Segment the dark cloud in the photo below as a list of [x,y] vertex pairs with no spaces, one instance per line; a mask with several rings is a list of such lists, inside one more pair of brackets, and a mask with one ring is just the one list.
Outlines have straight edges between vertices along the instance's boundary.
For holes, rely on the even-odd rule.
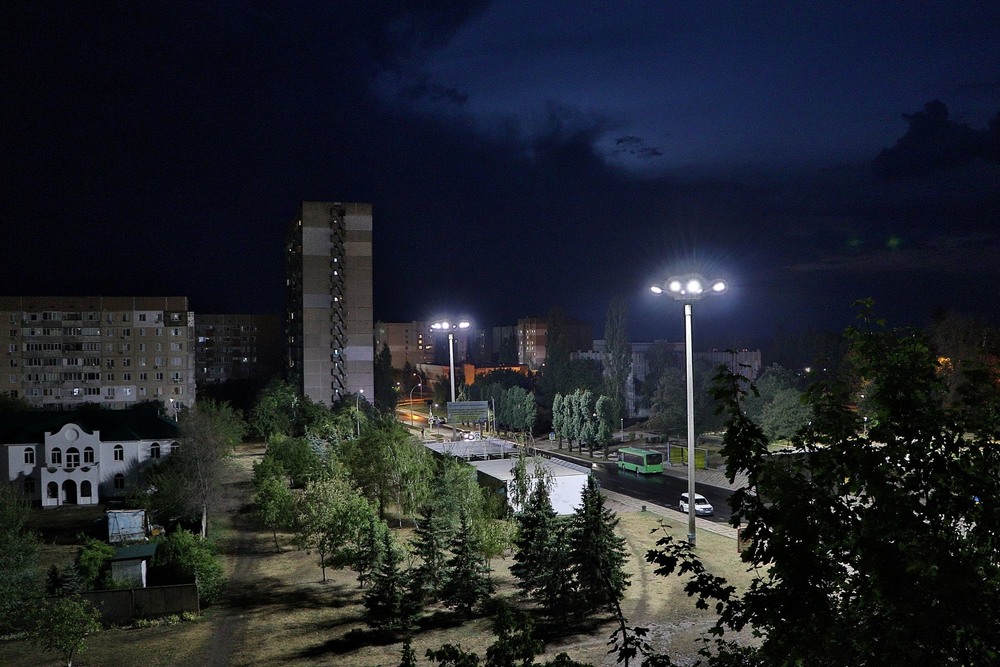
[[938,99],[926,103],[922,111],[902,115],[909,125],[907,133],[897,141],[893,147],[885,149],[875,158],[873,165],[876,174],[887,180],[924,177],[938,171],[967,165],[975,160],[985,160],[996,164],[1000,164],[1000,114],[994,118],[990,128],[985,130],[975,130],[966,125],[949,119],[946,105]]

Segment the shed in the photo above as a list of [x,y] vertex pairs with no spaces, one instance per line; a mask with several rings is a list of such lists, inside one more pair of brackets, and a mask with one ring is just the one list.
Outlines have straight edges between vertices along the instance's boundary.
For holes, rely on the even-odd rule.
[[112,544],[125,544],[144,541],[147,537],[146,514],[145,510],[110,510],[106,512],[108,523],[108,541]]
[[[537,466],[541,466],[551,478],[550,500],[556,513],[560,515],[571,515],[580,504],[583,490],[590,472],[587,468],[558,460],[538,457],[531,457],[526,460],[529,473],[533,473]],[[469,462],[476,469],[480,484],[504,493],[510,505],[509,484],[514,478],[514,469],[517,463],[518,458],[508,458]],[[517,507],[511,507],[517,512]]]
[[112,579],[116,582],[127,582],[137,588],[146,588],[148,562],[152,560],[156,549],[156,543],[140,544],[121,547],[116,549],[111,559],[111,569]]

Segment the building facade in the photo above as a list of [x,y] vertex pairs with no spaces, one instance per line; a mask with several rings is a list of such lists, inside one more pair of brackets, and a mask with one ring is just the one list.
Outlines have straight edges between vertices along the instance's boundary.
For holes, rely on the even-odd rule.
[[287,336],[286,374],[289,381],[313,401],[330,407],[347,394],[361,393],[374,397],[374,349],[372,291],[372,206],[368,203],[312,202],[302,202],[299,214],[289,227],[286,246]]
[[419,364],[429,364],[434,363],[435,353],[435,336],[431,331],[429,323],[418,321],[397,323],[383,322],[377,323],[375,330],[375,347],[376,353],[380,352],[384,345],[388,347],[394,368],[401,369],[408,363],[415,367]]
[[157,410],[99,410],[16,413],[0,413],[0,445],[3,449],[0,464],[4,478],[22,492],[35,504],[44,507],[57,507],[64,504],[97,504],[108,499],[124,497],[130,488],[144,485],[144,471],[179,448],[176,422],[160,415]]
[[[544,363],[547,354],[549,322],[542,318],[523,318],[518,320],[517,329],[518,363],[527,365],[533,370],[539,370]],[[592,344],[592,325],[587,322],[575,320],[565,320],[562,324],[564,334],[569,352],[590,351]]]
[[197,313],[195,321],[195,344],[196,366],[195,377],[198,387],[233,380],[259,379],[265,380],[283,373],[284,345],[284,319],[281,315],[261,314],[205,314]]
[[87,403],[119,410],[146,401],[158,401],[174,409],[193,406],[195,398],[194,314],[188,310],[187,297],[170,297],[0,297],[0,344],[5,360],[0,382],[0,392],[26,400],[29,404],[46,409],[73,409]]

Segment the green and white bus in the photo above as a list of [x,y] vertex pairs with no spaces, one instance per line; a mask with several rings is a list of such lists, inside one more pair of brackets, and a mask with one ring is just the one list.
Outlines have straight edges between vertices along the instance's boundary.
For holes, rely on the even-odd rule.
[[655,451],[637,448],[626,447],[618,450],[618,466],[619,470],[629,470],[637,473],[654,474],[663,473],[663,455]]

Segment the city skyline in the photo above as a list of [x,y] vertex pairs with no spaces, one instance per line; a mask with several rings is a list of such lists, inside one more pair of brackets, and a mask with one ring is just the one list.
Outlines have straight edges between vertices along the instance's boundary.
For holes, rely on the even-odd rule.
[[729,293],[695,310],[698,339],[758,341],[780,330],[842,329],[853,321],[853,301],[870,297],[892,324],[924,324],[941,308],[1000,323],[1000,303],[990,288],[997,278],[1000,170],[991,123],[1000,109],[1000,8],[985,2],[914,7],[847,3],[704,3],[692,8],[647,2],[524,5],[511,2],[470,2],[424,11],[390,3],[319,7],[220,2],[211,6],[146,5],[134,12],[111,6],[20,5],[4,28],[11,65],[1,76],[9,95],[1,102],[7,133],[1,206],[10,254],[0,273],[4,294],[185,294],[196,313],[283,313],[283,233],[302,200],[373,202],[374,319],[399,323],[461,313],[485,328],[562,309],[571,317],[590,320],[599,338],[608,301],[619,294],[629,301],[632,340],[680,339],[681,308],[647,293],[648,284],[694,269],[730,281]]

